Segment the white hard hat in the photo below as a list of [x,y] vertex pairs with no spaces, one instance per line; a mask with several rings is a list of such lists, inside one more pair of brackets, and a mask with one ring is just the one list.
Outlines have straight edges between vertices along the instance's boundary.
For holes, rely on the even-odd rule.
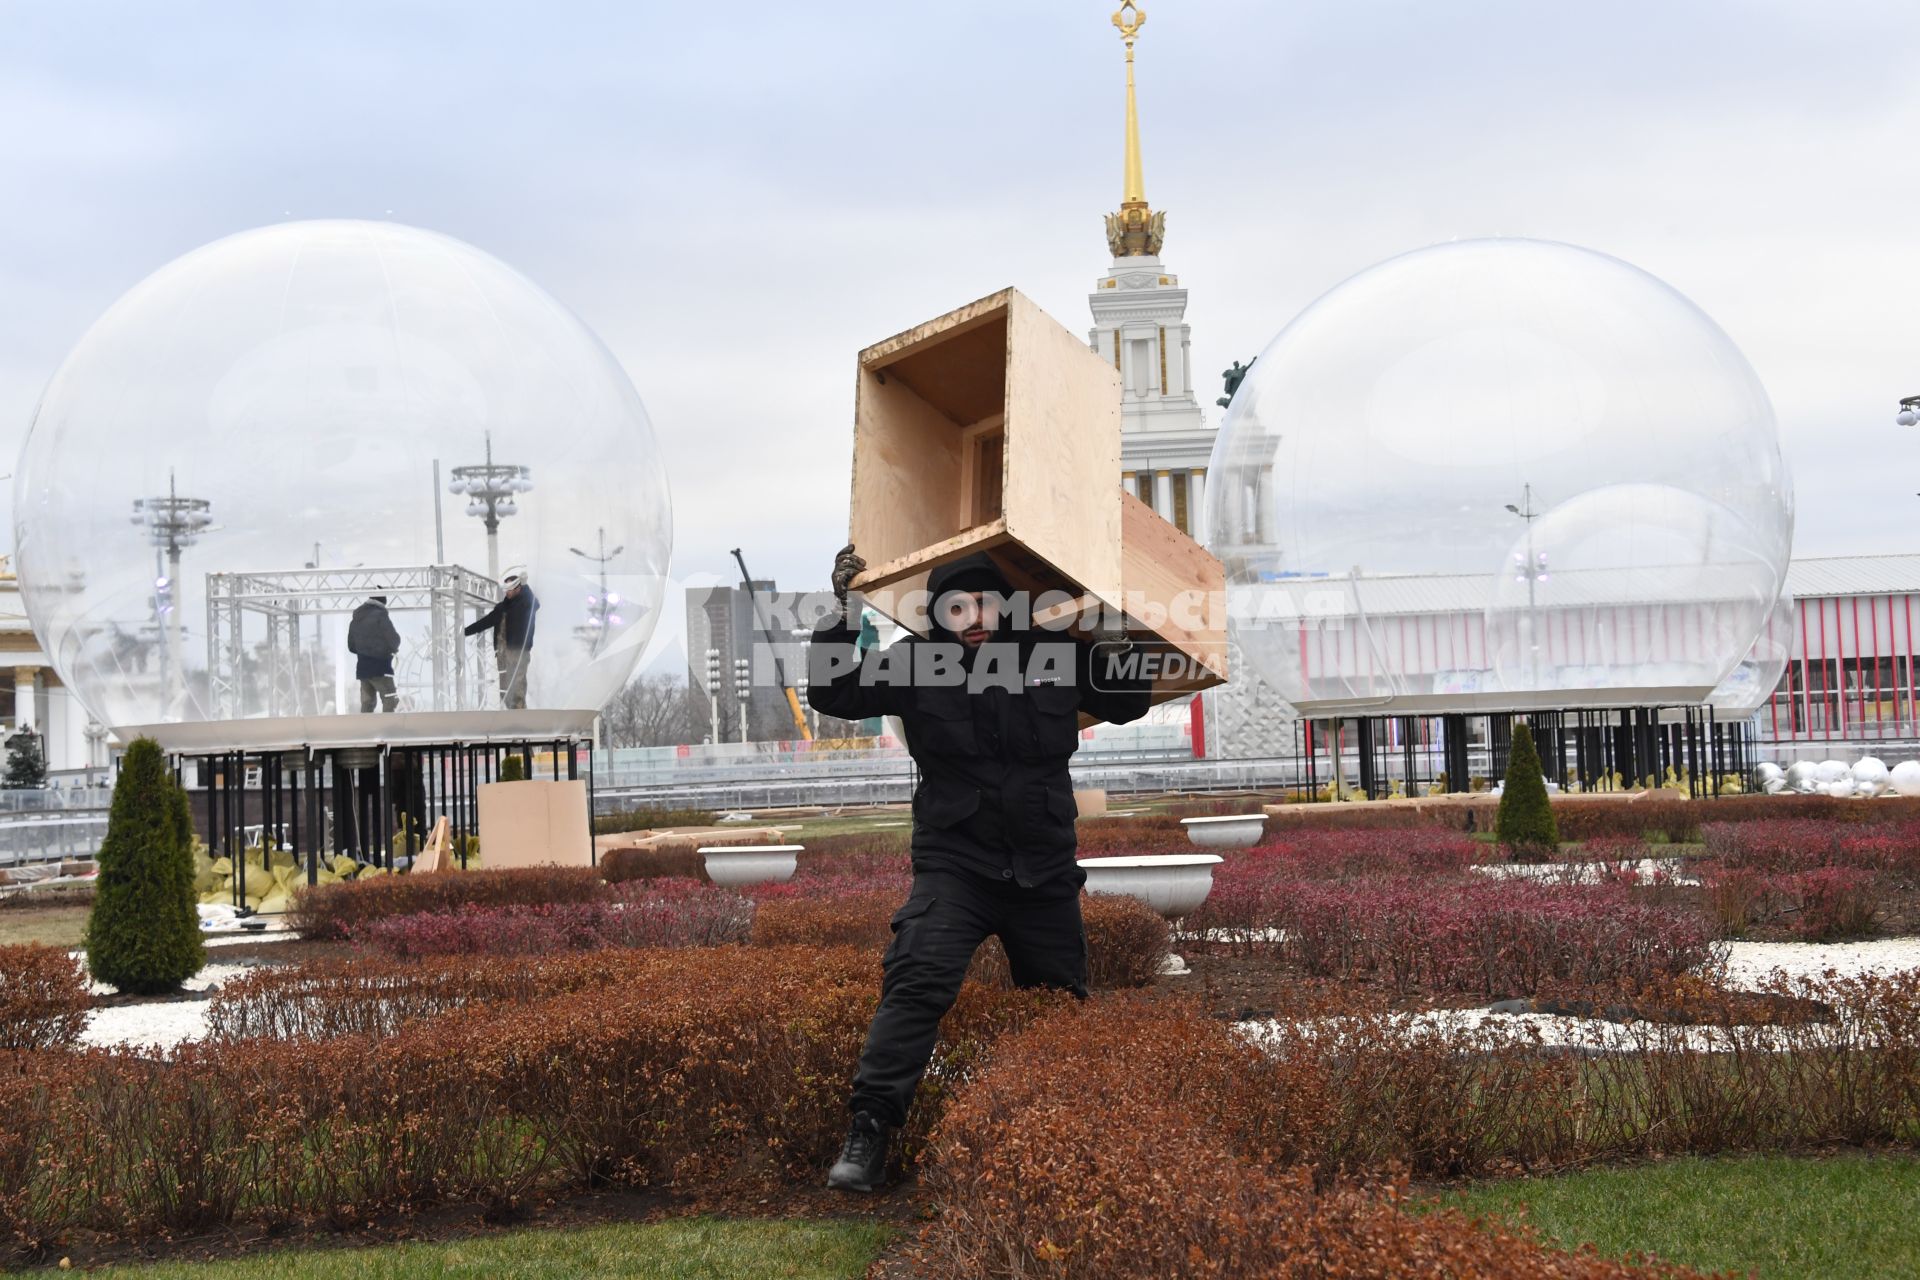
[[521,565],[516,565],[508,568],[502,580],[504,584],[510,585],[524,581],[526,577],[526,567]]

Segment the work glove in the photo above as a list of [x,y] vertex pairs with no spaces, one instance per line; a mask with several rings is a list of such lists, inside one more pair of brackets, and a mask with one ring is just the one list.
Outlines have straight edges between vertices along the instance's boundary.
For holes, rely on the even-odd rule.
[[1122,623],[1103,622],[1098,627],[1086,633],[1088,641],[1094,645],[1103,647],[1103,651],[1114,655],[1125,654],[1131,650],[1133,643]]
[[835,559],[830,579],[835,597],[844,612],[852,580],[867,568],[866,561],[856,554],[854,546],[850,543],[839,552]]

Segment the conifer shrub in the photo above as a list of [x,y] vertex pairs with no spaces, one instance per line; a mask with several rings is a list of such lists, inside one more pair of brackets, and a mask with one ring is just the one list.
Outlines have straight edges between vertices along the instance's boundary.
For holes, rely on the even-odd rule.
[[1559,835],[1530,728],[1525,722],[1515,723],[1505,782],[1496,817],[1497,838],[1516,860],[1544,860],[1558,853]]
[[507,754],[500,762],[497,778],[499,782],[521,781],[526,779],[523,758],[517,754]]
[[192,830],[186,796],[168,773],[163,752],[154,740],[142,737],[128,748],[114,792],[107,833],[99,851],[96,895],[84,935],[88,966],[94,978],[131,994],[155,994],[175,990],[204,964],[204,949],[198,922],[191,851]]

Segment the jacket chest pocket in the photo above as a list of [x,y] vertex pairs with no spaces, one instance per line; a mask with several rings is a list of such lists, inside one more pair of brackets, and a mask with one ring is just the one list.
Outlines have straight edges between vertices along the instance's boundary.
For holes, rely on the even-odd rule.
[[1078,692],[1075,688],[1057,685],[1030,686],[1018,700],[1020,731],[1016,733],[1015,749],[1023,758],[1046,759],[1070,756],[1079,745]]
[[916,714],[908,728],[909,744],[917,750],[940,755],[975,755],[978,751],[971,700],[963,690],[923,690],[916,700]]

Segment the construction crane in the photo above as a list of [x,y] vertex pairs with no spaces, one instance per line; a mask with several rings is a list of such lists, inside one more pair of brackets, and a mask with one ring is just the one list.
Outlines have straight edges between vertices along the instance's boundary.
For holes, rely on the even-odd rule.
[[760,603],[754,592],[752,579],[743,558],[741,548],[734,548],[731,552],[737,563],[742,576],[743,586],[753,610],[756,628],[774,659],[776,676],[779,680],[797,731],[803,740],[811,741],[813,736],[804,714],[793,682],[787,678],[785,669],[781,663],[768,626],[761,612]]

